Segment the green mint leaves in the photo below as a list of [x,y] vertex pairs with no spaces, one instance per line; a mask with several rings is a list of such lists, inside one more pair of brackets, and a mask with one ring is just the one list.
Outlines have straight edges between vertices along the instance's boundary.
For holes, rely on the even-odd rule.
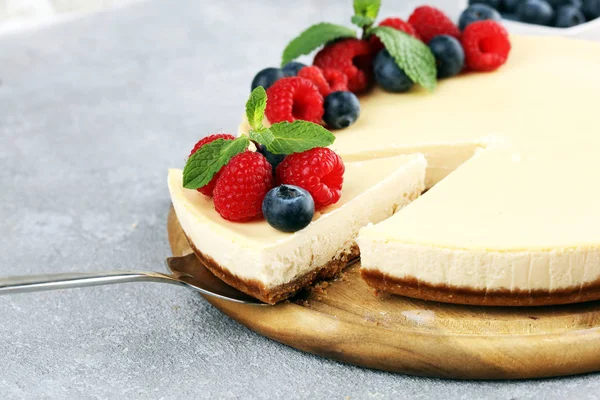
[[244,135],[233,140],[217,139],[203,146],[189,158],[183,172],[183,186],[188,189],[197,189],[209,183],[215,174],[224,166],[236,155],[246,150],[249,144],[249,139]]
[[183,186],[188,189],[197,189],[209,183],[217,172],[231,160],[234,156],[243,152],[248,148],[250,140],[263,145],[271,152],[275,154],[289,154],[306,151],[318,147],[327,147],[334,142],[336,136],[320,125],[306,121],[282,122],[273,124],[270,128],[265,127],[263,123],[267,100],[267,95],[263,87],[257,87],[251,94],[246,104],[246,115],[251,128],[249,137],[243,135],[233,140],[217,139],[204,145],[189,158],[183,172]]
[[436,80],[437,75],[436,62],[435,58],[429,47],[419,40],[403,32],[394,29],[390,27],[373,27],[367,33],[375,35],[381,40],[385,47],[393,57],[397,64],[407,75],[412,80],[416,83],[431,91],[435,89],[437,81]]
[[310,27],[303,32],[289,43],[284,50],[281,64],[282,66],[302,55],[308,54],[327,43],[340,38],[356,38],[356,33],[353,29],[342,26],[329,23],[320,23]]
[[249,123],[252,128],[249,133],[250,140],[254,141],[265,146],[267,150],[274,154],[288,154],[306,151],[318,147],[326,147],[332,144],[335,139],[334,135],[322,126],[311,122],[298,120],[291,123],[287,122],[274,123],[270,128],[263,127],[264,112],[266,107],[267,97],[266,93],[262,87],[258,87],[251,94],[246,106],[246,112]]
[[351,22],[361,28],[369,27],[373,24],[378,14],[381,4],[381,0],[354,0],[354,10],[355,14],[352,18]]

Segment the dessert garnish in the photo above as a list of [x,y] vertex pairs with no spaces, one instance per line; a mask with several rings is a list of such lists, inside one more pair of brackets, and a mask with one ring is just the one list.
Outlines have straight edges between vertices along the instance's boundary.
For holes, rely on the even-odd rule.
[[[302,120],[286,121],[274,123],[268,127],[263,124],[269,101],[264,88],[260,86],[253,90],[246,105],[246,117],[252,129],[247,136],[234,137],[228,134],[215,134],[202,139],[194,147],[183,171],[183,186],[188,189],[196,189],[205,196],[212,196],[215,209],[224,219],[236,222],[250,221],[268,215],[267,221],[276,228],[287,232],[305,227],[305,220],[311,221],[315,210],[333,204],[340,199],[343,181],[344,163],[336,153],[326,147],[334,142],[335,136],[319,124]],[[269,201],[265,202],[266,196],[272,189],[276,189]],[[252,142],[256,151],[249,149]],[[302,79],[290,76],[284,79]],[[312,213],[307,212],[312,208]]]

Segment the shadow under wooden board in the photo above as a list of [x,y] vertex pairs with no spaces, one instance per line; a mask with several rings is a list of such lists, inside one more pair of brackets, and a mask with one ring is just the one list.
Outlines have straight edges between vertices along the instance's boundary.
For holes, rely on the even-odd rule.
[[[231,318],[262,335],[300,350],[336,360],[366,367],[408,374],[459,379],[519,379],[578,374],[600,370],[600,301],[567,306],[514,308],[504,307],[476,307],[452,305],[394,296],[376,297],[358,274],[358,264],[347,269],[342,277],[332,282],[324,290],[313,290],[303,294],[299,302],[288,301],[272,307],[259,307],[233,303],[206,296],[209,302]],[[172,208],[168,218],[168,235],[173,254],[177,256],[192,252]]]

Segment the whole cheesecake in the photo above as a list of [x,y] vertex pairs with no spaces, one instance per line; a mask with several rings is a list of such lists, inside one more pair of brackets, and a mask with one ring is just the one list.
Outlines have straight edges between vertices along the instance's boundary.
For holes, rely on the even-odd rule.
[[[354,125],[337,133],[333,149],[346,160],[370,160],[402,154],[423,153],[427,159],[426,186],[431,190],[389,219],[362,229],[358,238],[361,255],[362,275],[369,285],[378,290],[412,297],[455,303],[483,305],[534,305],[572,303],[600,298],[600,191],[595,182],[600,166],[600,132],[596,98],[600,93],[600,44],[554,37],[542,38],[511,36],[512,50],[507,64],[493,73],[467,73],[441,82],[433,94],[417,88],[406,94],[390,94],[377,89],[361,97],[361,117]],[[241,133],[247,132],[242,122]]]

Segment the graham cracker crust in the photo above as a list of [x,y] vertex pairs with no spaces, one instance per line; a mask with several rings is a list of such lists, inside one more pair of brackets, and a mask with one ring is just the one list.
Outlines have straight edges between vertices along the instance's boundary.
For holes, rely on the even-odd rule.
[[578,287],[557,290],[550,292],[546,290],[518,291],[511,291],[507,289],[501,289],[489,291],[441,284],[437,285],[422,282],[413,277],[401,278],[393,277],[378,271],[361,269],[361,275],[368,285],[379,291],[418,299],[457,304],[485,306],[539,306],[577,303],[596,300],[600,299],[600,280]]
[[288,298],[300,290],[317,282],[327,279],[333,278],[353,260],[359,256],[359,247],[355,244],[338,258],[331,261],[287,283],[271,288],[266,288],[263,283],[253,279],[243,279],[233,274],[228,270],[217,263],[214,259],[198,250],[186,235],[187,240],[195,254],[206,267],[216,276],[229,285],[263,302],[270,304],[275,304]]

